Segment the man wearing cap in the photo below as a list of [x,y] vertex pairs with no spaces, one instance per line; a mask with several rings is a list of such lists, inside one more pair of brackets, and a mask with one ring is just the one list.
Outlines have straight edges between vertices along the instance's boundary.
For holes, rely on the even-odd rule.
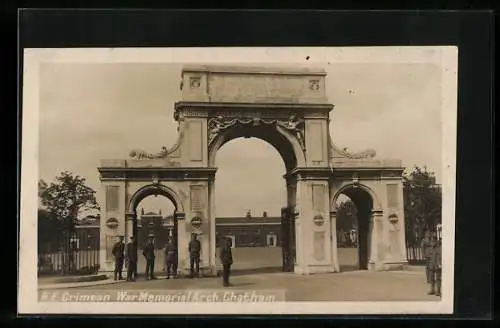
[[220,251],[220,257],[223,267],[223,286],[228,287],[230,286],[229,280],[230,272],[230,268],[233,263],[233,261],[231,249],[232,240],[228,237],[224,238],[224,243]]
[[155,279],[154,272],[154,264],[155,260],[154,247],[153,238],[154,240],[154,235],[150,234],[148,237],[148,240],[143,250],[143,254],[146,260],[146,279],[149,280]]
[[431,274],[430,273],[431,279],[430,283],[431,285],[431,289],[428,294],[431,295],[441,296],[441,283],[442,265],[441,240],[437,238],[437,234],[433,233],[432,240],[432,244],[430,262],[429,266]]
[[191,277],[198,276],[199,274],[200,253],[201,249],[201,244],[199,240],[198,241],[197,236],[194,232],[191,236],[191,240],[188,246],[189,250],[190,262],[190,269]]
[[115,260],[114,276],[114,280],[123,280],[122,273],[124,261],[124,252],[125,246],[123,242],[123,236],[119,236],[118,240],[114,245],[112,251],[112,255],[114,256]]
[[126,248],[127,264],[127,276],[126,280],[129,281],[135,281],[137,273],[137,253],[134,236],[131,236]]
[[432,283],[431,282],[431,278],[430,263],[431,258],[432,240],[431,235],[429,231],[426,231],[423,239],[421,245],[421,249],[423,256],[425,260],[426,278],[428,284]]
[[176,248],[171,239],[169,239],[166,245],[165,250],[165,262],[167,274],[167,279],[171,279],[170,278],[171,273],[174,277],[176,276],[176,272],[175,263],[177,259],[177,254]]

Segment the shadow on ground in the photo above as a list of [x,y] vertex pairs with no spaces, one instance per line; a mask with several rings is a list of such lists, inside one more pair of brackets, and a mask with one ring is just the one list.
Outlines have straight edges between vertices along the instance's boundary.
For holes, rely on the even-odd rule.
[[259,274],[270,273],[274,273],[283,272],[281,267],[264,267],[262,268],[255,268],[235,269],[231,270],[231,276],[250,275]]

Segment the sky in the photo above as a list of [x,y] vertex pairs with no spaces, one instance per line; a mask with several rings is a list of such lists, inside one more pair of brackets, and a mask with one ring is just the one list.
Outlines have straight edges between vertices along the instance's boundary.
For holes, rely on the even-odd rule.
[[[137,147],[154,153],[164,146],[173,145],[177,139],[177,123],[173,120],[174,102],[181,100],[179,86],[182,65],[163,63],[44,63],[40,65],[39,86],[39,172],[40,178],[50,183],[64,169],[85,177],[89,186],[100,193],[98,167],[101,159],[126,159],[130,150]],[[326,84],[328,100],[336,106],[331,113],[330,133],[337,147],[347,147],[353,152],[371,148],[377,150],[377,158],[401,159],[404,166],[411,169],[414,165],[426,166],[436,174],[437,182],[441,182],[441,140],[441,67],[430,63],[330,63],[322,66],[327,72]],[[284,164],[277,151],[265,142],[257,139],[236,139],[220,148],[216,161],[218,171],[216,177],[216,216],[243,216],[248,209],[257,216],[266,210],[270,216],[280,215],[280,208],[286,205],[285,183],[282,176],[285,172]],[[162,211],[162,215],[173,212],[173,205],[163,197],[149,197],[138,206],[146,211]],[[258,194],[249,193],[256,185],[263,186]]]

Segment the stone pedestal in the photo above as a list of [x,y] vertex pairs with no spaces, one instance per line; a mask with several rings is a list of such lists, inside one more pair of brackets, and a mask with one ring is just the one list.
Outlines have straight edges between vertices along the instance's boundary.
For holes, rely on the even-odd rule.
[[327,180],[299,180],[297,182],[297,209],[298,215],[296,222],[297,262],[293,271],[297,274],[307,274],[331,272],[335,271],[335,267],[332,262],[331,227],[329,205],[329,189]]
[[331,256],[332,260],[331,267],[331,272],[340,272],[339,260],[338,257],[337,236],[337,213],[336,211],[332,211],[331,213],[330,211],[330,221],[331,237],[331,241],[330,245],[331,249]]

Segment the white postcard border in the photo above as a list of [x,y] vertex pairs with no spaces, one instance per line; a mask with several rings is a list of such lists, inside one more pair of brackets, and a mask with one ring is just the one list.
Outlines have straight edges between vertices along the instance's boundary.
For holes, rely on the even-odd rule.
[[[25,49],[24,56],[22,138],[21,190],[19,253],[18,312],[22,314],[36,313],[47,314],[225,314],[421,314],[453,313],[455,221],[455,197],[457,117],[457,88],[458,48],[450,46],[430,47],[367,47],[331,48],[327,47],[261,48],[161,48]],[[442,146],[443,168],[442,174],[443,206],[443,249],[442,301],[418,302],[283,302],[261,304],[249,303],[183,303],[60,303],[38,302],[37,291],[37,219],[38,197],[37,193],[38,171],[39,108],[38,101],[39,65],[44,62],[67,62],[96,63],[100,62],[167,63],[279,64],[288,63],[326,64],[331,62],[358,63],[368,62],[391,63],[433,63],[442,67],[442,121],[443,133]]]

